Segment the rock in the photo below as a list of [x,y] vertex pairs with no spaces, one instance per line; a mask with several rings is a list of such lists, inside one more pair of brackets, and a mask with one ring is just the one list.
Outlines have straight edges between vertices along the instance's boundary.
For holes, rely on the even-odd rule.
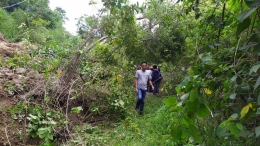
[[22,68],[17,68],[16,70],[15,68],[15,73],[20,74],[22,74],[26,72],[26,69]]

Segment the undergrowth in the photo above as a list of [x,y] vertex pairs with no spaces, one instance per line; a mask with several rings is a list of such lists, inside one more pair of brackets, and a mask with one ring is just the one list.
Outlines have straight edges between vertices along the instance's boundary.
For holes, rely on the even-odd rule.
[[138,115],[134,109],[135,103],[135,99],[134,97],[132,103],[127,107],[128,111],[128,115],[126,119],[118,123],[109,123],[97,126],[92,127],[92,126],[88,124],[81,126],[77,126],[75,129],[75,133],[74,138],[69,143],[69,145],[110,145],[123,146],[127,145],[136,146],[143,146],[167,145],[171,145],[166,139],[170,138],[169,132],[167,129],[171,122],[166,120],[168,116],[166,112],[166,108],[164,105],[164,98],[156,96],[152,96],[148,95],[146,99],[144,111],[144,115],[142,116]]

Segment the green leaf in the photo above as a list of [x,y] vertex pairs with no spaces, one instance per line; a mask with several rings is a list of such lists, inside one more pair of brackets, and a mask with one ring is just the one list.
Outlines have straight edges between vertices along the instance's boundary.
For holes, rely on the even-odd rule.
[[194,100],[194,101],[189,100],[186,104],[185,108],[186,108],[187,111],[194,111],[194,109],[196,109],[199,103],[199,101],[198,100]]
[[249,16],[254,12],[255,12],[257,8],[252,8],[252,9],[244,11],[236,18],[241,22],[242,22]]
[[259,38],[259,35],[258,34],[255,34],[251,35],[251,36],[248,41],[247,44],[250,42],[258,42]]
[[235,92],[241,94],[249,94],[250,87],[248,83],[247,83],[240,85],[238,88],[237,87]]
[[43,146],[54,146],[54,143],[50,142],[50,140],[46,140],[44,143],[44,144],[41,145]]
[[259,76],[256,82],[254,88],[254,92],[255,90],[260,84],[260,76]]
[[229,117],[233,119],[231,120],[233,120],[238,118],[238,114],[236,113],[235,113]]
[[255,133],[257,138],[260,134],[260,126],[259,126],[255,128]]
[[182,128],[179,124],[179,126],[172,127],[171,130],[171,135],[174,141],[179,141],[181,139],[182,133]]
[[198,116],[201,117],[205,117],[209,115],[210,115],[210,111],[208,109],[205,105],[206,104],[200,104],[195,110],[197,111],[195,111]]
[[258,101],[258,105],[260,105],[260,96],[259,94],[257,101]]
[[224,90],[224,91],[228,89],[229,87],[229,82],[230,82],[228,78],[224,83],[224,88],[223,86]]
[[177,94],[181,94],[181,85],[179,85],[175,87],[175,89],[177,93]]
[[247,138],[249,134],[250,135],[252,133],[245,128],[242,128],[244,129],[239,131],[239,136],[242,137]]
[[234,125],[230,125],[229,128],[230,132],[234,135],[236,136],[234,137],[238,137],[239,136],[239,132],[237,127]]
[[197,91],[193,90],[190,92],[190,96],[189,100],[192,101],[196,100],[196,98],[198,95]]
[[260,43],[258,43],[258,44],[254,46],[253,52],[258,53],[256,54],[260,55]]
[[[193,116],[191,115],[186,115],[185,117],[181,119],[181,123],[187,126],[193,124],[194,126],[195,122],[195,118],[189,116]],[[192,113],[191,112],[191,114],[192,114]]]
[[202,64],[207,64],[211,62],[212,61],[212,57],[211,53],[202,53],[204,54],[200,54],[199,56],[200,60],[201,58]]
[[256,114],[259,115],[260,113],[260,106],[257,110]]
[[187,93],[183,95],[179,98],[183,101],[186,101],[188,99],[189,95],[189,93]]
[[236,98],[236,94],[234,93],[235,94],[231,94],[229,98],[231,99],[235,99]]
[[234,83],[232,82],[236,81],[237,77],[235,74],[230,80],[230,83]]
[[185,92],[190,92],[193,87],[193,83],[192,82],[188,82],[186,86],[185,87]]
[[188,131],[186,127],[182,126],[181,125],[182,131],[182,137],[180,138],[186,139],[190,137],[191,136]]
[[258,61],[258,62],[254,64],[250,70],[249,74],[251,74],[253,72],[257,72],[258,68],[259,70],[260,65],[260,61]]
[[209,88],[213,90],[214,88],[215,90],[216,82],[217,81],[212,80],[210,80],[207,84]]
[[244,21],[238,24],[236,32],[236,36],[240,35],[241,31],[242,32],[250,26],[251,20],[250,18],[246,18]]
[[188,131],[194,138],[195,139],[199,142],[201,142],[201,138],[199,134],[199,130],[198,132],[197,126],[196,128],[195,125],[189,125],[188,127]]
[[54,125],[58,124],[54,121],[52,120],[51,119],[50,124]]
[[243,127],[241,123],[237,123],[236,126],[239,130],[243,130]]
[[80,106],[76,107],[75,107],[71,109],[71,112],[78,113],[79,113],[84,109]]
[[220,138],[222,138],[226,137],[228,133],[227,132],[225,128],[223,127],[218,127],[216,131],[216,135]]
[[164,102],[166,106],[170,107],[177,104],[177,101],[175,97],[173,95],[172,97],[168,97],[165,101],[166,102]]
[[[191,76],[186,76],[180,84],[180,87],[185,86],[186,86],[187,82],[189,82],[191,80],[190,77]],[[179,93],[178,92],[178,94],[179,94]]]
[[256,7],[260,5],[260,1],[258,0],[253,1],[245,0],[246,5],[251,8],[252,8]]

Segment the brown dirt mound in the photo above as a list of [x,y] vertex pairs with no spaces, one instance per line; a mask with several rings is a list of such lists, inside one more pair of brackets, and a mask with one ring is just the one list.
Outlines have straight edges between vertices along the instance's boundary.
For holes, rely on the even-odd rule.
[[21,54],[25,49],[25,44],[22,42],[14,43],[10,43],[4,39],[4,37],[1,33],[0,35],[0,56],[5,57],[12,57],[16,54]]
[[[8,111],[8,108],[12,108],[16,106],[19,101],[24,100],[29,91],[32,91],[43,78],[41,75],[34,71],[22,68],[11,69],[3,67],[0,67],[0,120],[0,146],[15,145],[19,146],[32,145],[36,145],[39,140],[35,139],[32,139],[26,136],[26,132],[25,130],[26,126],[24,122],[19,122],[11,117],[11,115]],[[33,93],[31,94],[37,94],[37,92]],[[21,140],[21,136],[23,137]],[[20,136],[19,134],[20,131]]]
[[[77,91],[78,95],[77,99],[72,100],[74,92],[71,91],[85,83],[78,83],[79,86],[75,85],[70,91],[70,86],[59,89],[61,87],[56,77],[51,78],[48,80],[44,79],[42,75],[35,71],[27,68],[15,68],[13,69],[0,66],[0,146],[14,145],[17,146],[37,145],[41,141],[38,139],[33,139],[26,136],[26,129],[29,121],[25,118],[29,115],[15,118],[8,112],[7,113],[8,108],[12,108],[17,107],[18,103],[21,102],[29,104],[28,100],[31,99],[30,104],[42,104],[46,93],[48,92],[50,98],[52,97],[51,101],[48,106],[54,109],[59,109],[65,113],[68,111],[67,119],[69,122],[69,131],[71,131],[75,125],[80,125],[85,123],[89,123],[92,125],[96,125],[109,119],[109,117],[105,116],[108,112],[107,108],[99,107],[100,111],[98,114],[91,112],[92,103],[100,103],[105,102],[99,96],[106,97],[108,93],[103,93],[98,90],[92,89],[85,87]],[[27,53],[27,48],[28,44],[21,43],[10,43],[4,39],[3,35],[0,33],[0,62],[5,60],[6,57],[12,57],[16,55],[22,55]],[[68,138],[67,132],[61,132],[63,127],[56,133],[56,137],[59,141]],[[77,107],[80,106],[84,109],[80,114],[70,112],[73,107]],[[32,46],[29,46],[34,49],[38,47]],[[22,118],[21,122],[18,121]]]

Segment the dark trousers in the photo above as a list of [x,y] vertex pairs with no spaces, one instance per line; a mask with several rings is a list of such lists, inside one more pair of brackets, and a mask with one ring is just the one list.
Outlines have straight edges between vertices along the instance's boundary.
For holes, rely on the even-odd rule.
[[158,93],[158,82],[154,82],[153,84],[154,88],[153,93],[154,94]]
[[140,110],[139,111],[139,112],[143,112],[144,107],[144,103],[146,94],[146,90],[138,89],[138,98],[136,104],[136,109]]

